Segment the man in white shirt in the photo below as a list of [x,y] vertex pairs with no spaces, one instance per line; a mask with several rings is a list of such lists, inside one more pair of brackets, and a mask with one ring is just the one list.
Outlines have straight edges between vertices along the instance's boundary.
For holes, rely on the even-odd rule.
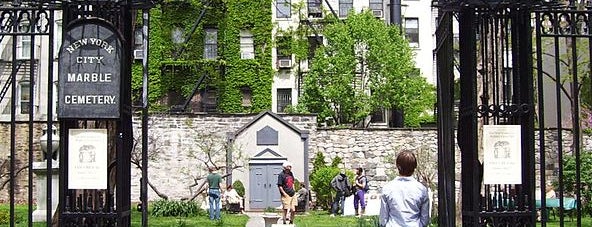
[[430,220],[428,191],[426,187],[418,181],[412,176],[417,166],[417,161],[415,155],[410,151],[403,151],[397,155],[396,164],[400,175],[385,185],[382,190],[381,201],[381,206],[379,216],[380,226],[387,227],[397,227],[401,226],[408,227],[424,227],[428,225]]

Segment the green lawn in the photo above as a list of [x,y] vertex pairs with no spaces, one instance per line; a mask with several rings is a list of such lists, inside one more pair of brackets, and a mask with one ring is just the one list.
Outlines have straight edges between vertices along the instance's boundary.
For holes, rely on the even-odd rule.
[[[244,227],[248,220],[248,216],[244,215],[236,214],[227,214],[223,212],[221,221],[211,221],[208,215],[203,213],[197,216],[193,217],[155,217],[148,215],[148,226],[169,226],[173,227],[192,226],[203,226]],[[141,212],[134,211],[132,214],[132,219],[131,226],[141,226],[142,222],[141,221],[142,216]]]
[[[206,213],[200,211],[200,215],[185,218],[175,217],[158,217],[148,216],[149,226],[168,226],[172,227],[193,226],[197,226],[244,227],[249,219],[246,215],[234,214],[222,214],[222,222],[210,221]],[[325,211],[315,211],[305,215],[297,215],[295,219],[296,226],[301,227],[373,227],[377,217],[373,216],[365,217],[361,219],[351,216],[341,217],[343,216],[332,217]],[[16,222],[16,226],[21,227],[27,226],[27,205],[15,205]],[[4,221],[8,221],[8,216],[9,206],[6,204],[0,204],[0,222]],[[141,213],[137,211],[132,211],[132,226],[141,226]],[[559,218],[556,216],[547,222],[546,226],[551,227],[560,227]],[[582,226],[592,226],[592,218],[585,215],[582,219]],[[573,222],[568,216],[564,221],[564,226],[576,226],[577,222],[574,218]],[[47,226],[44,223],[33,223],[35,227]],[[0,227],[5,226],[9,226],[8,224],[0,225]],[[542,226],[540,222],[536,226]]]
[[306,215],[296,215],[295,221],[296,227],[375,227],[374,223],[378,218],[375,216],[369,216],[361,218],[357,218],[353,216],[340,216],[332,217],[325,211],[316,211]]

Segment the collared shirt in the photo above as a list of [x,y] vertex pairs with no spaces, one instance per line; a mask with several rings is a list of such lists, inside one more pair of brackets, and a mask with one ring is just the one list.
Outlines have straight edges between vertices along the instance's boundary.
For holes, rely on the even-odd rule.
[[385,185],[382,190],[380,214],[379,213],[380,226],[391,227],[424,227],[428,225],[430,216],[429,211],[429,200],[427,188],[412,177],[397,177]]

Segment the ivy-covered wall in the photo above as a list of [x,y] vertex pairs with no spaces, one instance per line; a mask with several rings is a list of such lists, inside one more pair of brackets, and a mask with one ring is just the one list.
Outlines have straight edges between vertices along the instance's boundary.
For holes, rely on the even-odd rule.
[[[197,81],[204,73],[208,75],[200,87],[218,91],[217,110],[224,113],[259,112],[271,108],[271,87],[273,80],[273,70],[271,64],[271,52],[272,44],[271,33],[273,26],[271,18],[271,0],[254,1],[250,0],[212,0],[209,6],[204,6],[201,0],[166,0],[150,11],[149,62],[149,97],[152,110],[168,110],[170,105],[181,104],[191,93]],[[214,60],[203,59],[204,47],[204,28],[217,28],[218,59]],[[255,54],[255,59],[241,59],[240,52],[240,30],[250,30],[253,35]],[[133,86],[136,100],[141,96],[142,78],[142,66],[140,60],[133,65]],[[203,18],[187,43],[176,44],[172,39],[175,29],[180,29],[182,33],[181,39],[186,39],[204,7],[207,9]],[[245,88],[251,89],[251,106],[243,106],[241,90]],[[138,25],[141,26],[141,16],[138,16]],[[182,98],[175,99],[176,94]]]

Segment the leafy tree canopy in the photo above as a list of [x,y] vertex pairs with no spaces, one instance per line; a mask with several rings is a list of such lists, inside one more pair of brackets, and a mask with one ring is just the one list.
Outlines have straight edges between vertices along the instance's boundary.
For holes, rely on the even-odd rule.
[[328,117],[332,117],[337,124],[358,124],[368,117],[373,111],[383,108],[404,110],[406,126],[418,126],[420,122],[420,115],[432,108],[435,101],[434,87],[428,83],[415,68],[413,60],[413,52],[404,37],[396,26],[388,26],[383,21],[377,20],[368,10],[360,13],[352,13],[342,22],[338,21],[327,25],[323,30],[323,35],[328,44],[316,50],[315,56],[311,63],[309,73],[304,78],[302,104],[308,111],[318,113],[321,121]]

